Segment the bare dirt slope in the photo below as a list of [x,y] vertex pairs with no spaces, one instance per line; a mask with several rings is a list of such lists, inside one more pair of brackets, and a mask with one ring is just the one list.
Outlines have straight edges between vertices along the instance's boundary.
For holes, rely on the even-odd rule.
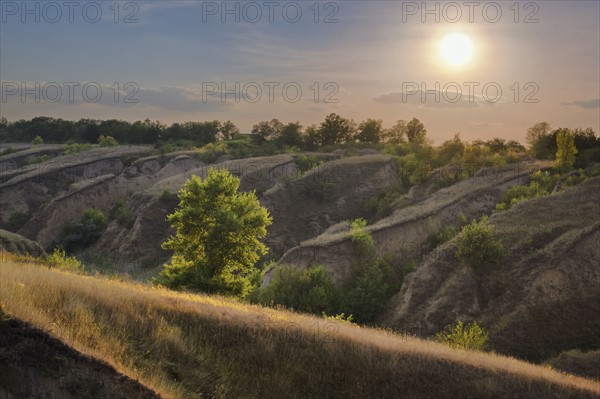
[[[530,162],[510,165],[500,168],[489,168],[483,169],[471,177],[449,187],[441,189],[410,206],[404,208],[366,228],[372,235],[379,254],[391,254],[395,256],[397,268],[408,259],[420,259],[426,247],[425,242],[428,236],[441,226],[459,225],[461,218],[470,220],[490,213],[502,195],[510,186],[528,181],[530,173],[546,164]],[[347,229],[342,228],[338,230],[331,230],[304,242],[285,253],[279,264],[297,267],[307,267],[312,264],[322,264],[337,282],[343,282],[349,277],[353,260],[353,246]],[[270,278],[267,273],[265,283]]]
[[17,319],[7,317],[0,311],[0,399],[23,399],[36,398],[59,399],[141,399],[160,398],[154,392],[115,370],[111,367],[76,351],[44,332]]
[[386,314],[381,320],[382,324],[421,335],[429,335],[458,320],[468,321],[479,320],[490,333],[492,347],[501,352],[537,361],[548,358],[571,348],[575,343],[583,350],[600,348],[600,206],[597,196],[600,191],[600,177],[595,177],[581,184],[556,194],[520,203],[508,211],[496,214],[489,221],[505,247],[506,255],[499,266],[477,270],[460,266],[455,256],[455,239],[428,256],[415,272],[407,276],[400,292],[392,299]]

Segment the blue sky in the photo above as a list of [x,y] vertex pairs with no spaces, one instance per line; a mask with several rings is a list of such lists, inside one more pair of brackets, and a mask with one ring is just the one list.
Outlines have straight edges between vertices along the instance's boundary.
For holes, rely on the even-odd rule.
[[[2,1],[0,11],[0,79],[2,83],[1,115],[11,120],[44,115],[73,119],[85,118],[157,119],[166,123],[191,120],[232,120],[245,132],[257,121],[276,117],[285,122],[319,123],[331,111],[359,121],[368,117],[381,118],[389,127],[398,119],[420,118],[438,144],[459,131],[465,139],[496,137],[523,140],[526,128],[543,119],[556,126],[600,128],[600,3],[596,1],[517,2],[482,2],[471,10],[462,2],[429,2],[357,1],[321,2],[210,2],[176,1],[119,2],[117,17],[113,1],[80,2],[73,8],[73,22],[69,22],[69,9],[62,2],[27,2],[25,11],[22,2]],[[461,67],[451,67],[440,58],[438,45],[450,33],[465,33],[476,47],[472,60]],[[82,85],[96,82],[103,91],[96,103],[82,97]],[[240,95],[239,101],[214,89],[222,85]],[[38,92],[41,101],[37,102],[32,94],[21,97],[24,86]],[[239,23],[233,11],[223,23],[221,12],[238,8]],[[74,97],[70,102],[66,82],[74,82]],[[138,103],[123,103],[128,92]],[[62,95],[52,103],[57,86],[61,87]],[[420,86],[429,91],[427,95],[413,89]],[[262,89],[262,97],[256,97],[256,85]],[[463,94],[459,101],[453,102],[458,90]],[[121,93],[115,102],[116,82]],[[128,15],[138,22],[124,23]],[[272,21],[269,21],[269,7],[273,7]]]

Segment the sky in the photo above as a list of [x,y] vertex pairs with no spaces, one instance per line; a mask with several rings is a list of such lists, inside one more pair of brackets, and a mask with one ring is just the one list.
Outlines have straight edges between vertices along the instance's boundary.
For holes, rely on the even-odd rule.
[[[359,122],[367,118],[382,119],[389,128],[399,119],[419,118],[426,126],[429,136],[438,144],[458,133],[466,140],[497,138],[524,141],[526,128],[545,120],[555,127],[590,127],[600,132],[600,1],[403,2],[399,1],[339,1],[335,2],[241,1],[216,2],[186,1],[0,1],[0,115],[11,121],[45,115],[74,120],[82,118],[141,120],[148,118],[166,123],[189,121],[232,120],[245,133],[258,121],[277,118],[284,122],[299,121],[305,126],[319,123],[332,111]],[[453,65],[441,55],[440,43],[451,34],[461,34],[472,44],[472,56],[462,65]],[[461,56],[461,48],[450,48]]]

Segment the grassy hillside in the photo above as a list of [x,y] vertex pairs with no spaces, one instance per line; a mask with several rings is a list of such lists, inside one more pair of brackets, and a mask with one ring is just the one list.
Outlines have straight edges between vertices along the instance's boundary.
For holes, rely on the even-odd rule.
[[507,397],[532,398],[583,398],[600,397],[600,383],[563,374],[509,358],[480,353],[453,350],[441,345],[409,337],[298,314],[246,305],[223,298],[175,293],[132,283],[67,273],[37,265],[18,263],[4,253],[0,269],[0,303],[4,312],[45,330],[78,350],[107,362],[130,377],[139,380],[165,397],[198,398],[204,397],[227,398],[427,398]]

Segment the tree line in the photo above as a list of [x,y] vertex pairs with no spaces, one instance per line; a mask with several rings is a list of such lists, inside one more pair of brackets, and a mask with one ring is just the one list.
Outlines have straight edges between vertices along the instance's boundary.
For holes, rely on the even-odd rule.
[[[186,141],[199,146],[214,142],[233,139],[241,130],[231,121],[213,121],[174,123],[168,126],[158,121],[147,120],[132,122],[113,119],[109,120],[83,119],[72,121],[56,118],[42,116],[26,120],[10,122],[5,118],[0,118],[0,142],[31,142],[39,136],[43,143],[64,143],[70,141],[81,143],[97,143],[101,136],[113,138],[122,144],[155,144],[172,141]],[[277,145],[309,149],[321,146],[351,142],[370,143],[397,143],[408,142],[418,144],[427,143],[425,126],[416,117],[409,121],[399,120],[392,128],[383,128],[383,121],[370,118],[358,124],[333,112],[319,125],[310,125],[305,128],[300,122],[283,123],[277,119],[259,122],[254,125],[251,132],[253,140],[257,143],[271,142]]]
[[[239,137],[240,129],[231,120],[175,123],[168,126],[158,121],[147,120],[132,122],[113,119],[109,120],[83,119],[76,121],[41,116],[27,120],[9,121],[5,118],[0,118],[0,142],[27,142],[64,143],[68,142],[93,143],[114,139],[118,144],[149,144],[159,146],[167,142],[184,147],[203,146],[210,143],[232,140]],[[410,144],[417,147],[431,145],[425,126],[417,117],[409,121],[399,120],[390,128],[385,128],[382,120],[369,118],[359,123],[331,112],[319,125],[313,124],[305,127],[298,121],[285,124],[278,119],[257,122],[252,128],[250,137],[255,144],[268,144],[281,148],[295,148],[303,150],[312,150],[325,146],[347,143],[391,144]],[[579,167],[594,162],[600,162],[600,140],[591,128],[583,129],[551,128],[547,122],[540,122],[527,129],[526,140],[532,155],[539,159],[555,159],[561,135],[572,137],[579,152],[575,166]],[[487,141],[476,140],[471,143],[477,146],[487,145],[493,152],[508,149],[518,151],[526,149],[514,140],[495,138]]]

